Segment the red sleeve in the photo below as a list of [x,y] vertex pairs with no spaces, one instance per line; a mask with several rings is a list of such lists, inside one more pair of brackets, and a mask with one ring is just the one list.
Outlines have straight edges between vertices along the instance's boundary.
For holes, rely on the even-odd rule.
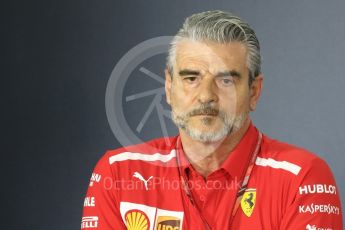
[[115,197],[116,193],[115,184],[115,178],[112,173],[109,163],[108,158],[106,153],[100,160],[97,164],[93,172],[91,177],[90,182],[86,196],[84,202],[83,214],[81,224],[81,229],[102,230],[126,229],[121,217],[119,209]]
[[289,205],[281,223],[280,229],[283,230],[301,229],[305,230],[318,230],[322,229],[327,230],[343,230],[341,203],[340,202],[339,193],[334,178],[330,169],[326,163],[318,158],[312,161],[310,165],[302,169],[292,187],[291,196],[289,199]]

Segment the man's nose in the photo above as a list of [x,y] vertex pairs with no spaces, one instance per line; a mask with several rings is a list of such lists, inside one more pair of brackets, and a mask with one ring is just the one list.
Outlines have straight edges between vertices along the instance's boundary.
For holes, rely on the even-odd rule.
[[204,79],[200,87],[199,92],[198,99],[200,103],[206,103],[217,102],[218,100],[217,92],[217,88],[215,83],[212,78],[210,79],[206,79],[208,78]]

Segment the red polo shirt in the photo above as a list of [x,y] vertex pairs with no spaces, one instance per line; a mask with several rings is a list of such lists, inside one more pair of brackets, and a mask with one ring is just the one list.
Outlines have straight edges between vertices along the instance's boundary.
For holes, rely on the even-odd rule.
[[213,172],[204,179],[193,167],[188,161],[183,151],[182,143],[178,141],[180,151],[177,151],[178,157],[181,159],[183,172],[188,180],[189,187],[197,208],[208,224],[215,229],[219,229],[228,225],[231,215],[230,211],[224,213],[224,210],[229,210],[233,205],[237,191],[241,186],[240,181],[247,169],[251,157],[257,144],[258,132],[254,126],[251,124],[246,133],[234,150],[230,153],[228,158],[223,163],[219,169]]
[[[250,156],[256,143],[258,131],[252,124],[240,142],[231,153],[220,168],[203,179],[188,162],[178,143],[178,137],[169,138],[170,145],[165,139],[159,139],[137,145],[109,151],[100,159],[93,172],[87,194],[85,198],[81,229],[98,229],[102,230],[119,229],[145,229],[152,230],[205,229],[204,221],[213,229],[292,229],[323,229],[342,230],[342,213],[338,190],[331,171],[325,162],[315,155],[303,149],[274,140],[264,135],[259,152],[252,171],[246,191],[231,224],[231,212],[242,176],[246,170]],[[181,179],[181,172],[187,179],[194,205],[189,198]],[[183,163],[181,168],[177,162]]]

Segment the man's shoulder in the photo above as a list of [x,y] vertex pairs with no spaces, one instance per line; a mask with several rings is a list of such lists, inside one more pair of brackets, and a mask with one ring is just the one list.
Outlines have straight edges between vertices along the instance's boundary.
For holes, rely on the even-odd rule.
[[321,167],[328,167],[326,162],[320,157],[314,153],[308,150],[301,147],[284,142],[264,136],[263,142],[261,148],[261,153],[259,156],[264,160],[262,161],[268,160],[273,166],[278,165],[283,166],[290,170],[293,174],[298,175],[301,170],[306,171],[310,170],[312,168],[323,166]]
[[162,153],[169,153],[175,146],[177,137],[160,137],[162,138],[158,138],[136,144],[121,147],[114,149],[106,151],[108,155],[115,155],[126,152],[137,153],[149,154],[150,155],[157,153],[157,152]]
[[163,138],[158,138],[137,144],[125,146],[107,151],[103,156],[101,160],[106,161],[111,165],[115,163],[126,162],[153,162],[158,161],[166,163],[176,156],[175,148],[177,137],[161,137]]

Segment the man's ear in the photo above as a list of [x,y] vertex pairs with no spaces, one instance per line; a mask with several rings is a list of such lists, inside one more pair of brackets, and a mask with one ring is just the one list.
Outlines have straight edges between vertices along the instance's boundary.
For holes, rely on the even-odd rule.
[[251,111],[255,111],[256,107],[257,104],[261,94],[263,86],[263,76],[264,75],[260,74],[253,80],[250,86],[250,109]]
[[168,69],[165,69],[165,86],[166,100],[169,105],[171,105],[171,91],[172,77]]

